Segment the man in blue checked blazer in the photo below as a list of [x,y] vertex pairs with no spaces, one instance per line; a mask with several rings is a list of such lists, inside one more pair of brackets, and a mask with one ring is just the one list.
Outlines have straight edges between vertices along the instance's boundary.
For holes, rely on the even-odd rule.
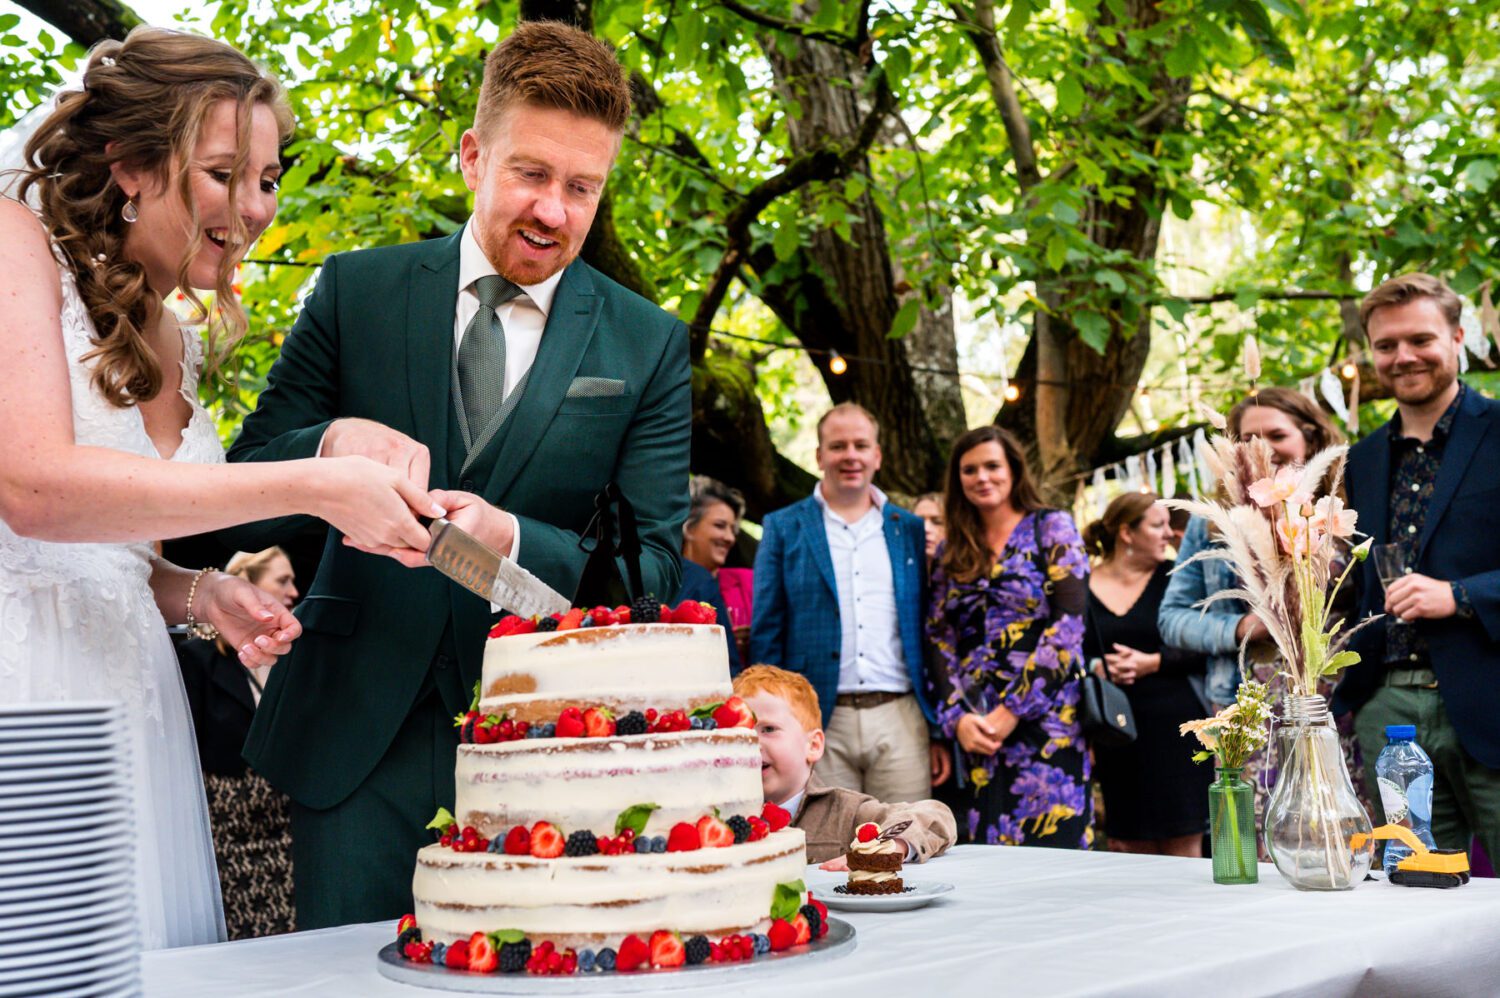
[[829,411],[819,422],[817,459],[824,476],[810,497],[766,517],[755,563],[751,660],[804,673],[819,694],[827,749],[816,770],[823,783],[857,790],[887,801],[914,801],[930,796],[932,782],[947,778],[948,755],[930,744],[929,727],[935,717],[926,696],[924,615],[927,572],[924,521],[891,503],[871,482],[881,462],[876,419],[862,407],[848,402]]

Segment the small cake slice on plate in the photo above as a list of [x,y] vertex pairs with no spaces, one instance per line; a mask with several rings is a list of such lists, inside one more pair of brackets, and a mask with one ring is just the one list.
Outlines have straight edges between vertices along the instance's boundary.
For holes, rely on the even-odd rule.
[[883,831],[875,823],[865,823],[859,826],[847,852],[848,880],[843,892],[853,895],[875,895],[900,894],[906,889],[900,874],[906,854],[906,844],[896,836],[911,823],[903,822]]

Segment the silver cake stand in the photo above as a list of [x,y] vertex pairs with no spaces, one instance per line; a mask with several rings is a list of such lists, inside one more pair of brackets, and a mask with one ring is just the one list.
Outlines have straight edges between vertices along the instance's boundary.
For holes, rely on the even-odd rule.
[[855,930],[849,923],[837,918],[828,918],[829,932],[822,938],[789,951],[773,952],[738,963],[711,963],[645,971],[594,973],[552,977],[525,974],[474,973],[409,962],[399,954],[393,941],[378,952],[377,969],[385,978],[416,987],[476,994],[570,995],[628,993],[688,989],[720,985],[732,976],[738,981],[748,976],[788,972],[811,963],[836,959],[851,953],[856,947]]

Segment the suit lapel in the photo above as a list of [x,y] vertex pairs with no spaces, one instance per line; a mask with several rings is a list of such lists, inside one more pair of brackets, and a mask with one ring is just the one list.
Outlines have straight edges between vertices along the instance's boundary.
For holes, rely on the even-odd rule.
[[818,568],[829,590],[837,602],[838,594],[824,520],[824,510],[815,498],[810,497],[804,501],[802,528],[806,542],[811,549]]
[[898,607],[905,605],[905,601],[910,595],[906,590],[907,574],[905,570],[905,553],[903,549],[903,525],[897,512],[891,507],[884,512],[883,531],[891,564],[894,596]]
[[445,478],[448,471],[442,460],[448,449],[449,410],[452,406],[451,375],[453,360],[453,330],[456,312],[460,233],[444,239],[433,240],[415,266],[407,303],[406,364],[409,394],[412,406],[412,422],[417,439],[427,445],[434,457],[433,470],[442,468]]
[[577,260],[567,268],[557,288],[536,356],[517,404],[500,432],[496,433],[479,454],[471,454],[466,467],[481,466],[488,453],[496,454],[483,495],[491,502],[501,504],[554,417],[594,335],[602,303],[597,294],[587,265]]
[[1458,487],[1489,425],[1484,400],[1471,388],[1466,393],[1452,426],[1449,438],[1444,449],[1433,492],[1424,520],[1418,547],[1418,563],[1431,539],[1437,526],[1457,492]]
[[1359,528],[1373,538],[1376,544],[1388,543],[1390,476],[1390,424],[1386,423],[1369,438],[1368,448],[1370,460],[1354,466],[1359,473],[1356,492],[1365,501],[1365,507],[1359,510]]

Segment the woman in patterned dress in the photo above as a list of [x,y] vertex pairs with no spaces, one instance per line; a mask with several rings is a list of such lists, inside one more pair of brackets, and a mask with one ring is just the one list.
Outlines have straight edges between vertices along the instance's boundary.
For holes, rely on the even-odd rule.
[[1024,455],[1014,435],[991,425],[970,430],[955,442],[946,473],[944,502],[947,536],[935,553],[928,627],[934,653],[929,662],[929,678],[943,734],[959,743],[959,773],[967,782],[966,817],[958,822],[972,842],[1088,849],[1092,840],[1089,760],[1076,713],[1089,562],[1070,514],[1044,508],[1030,478]]

